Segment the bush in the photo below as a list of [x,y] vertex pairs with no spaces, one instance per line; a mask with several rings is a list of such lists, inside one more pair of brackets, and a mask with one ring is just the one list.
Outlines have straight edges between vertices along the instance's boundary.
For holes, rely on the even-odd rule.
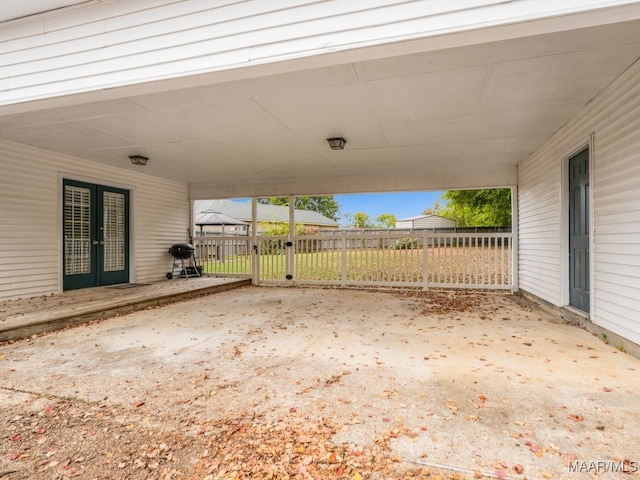
[[393,248],[398,250],[403,249],[417,249],[418,247],[418,239],[416,238],[403,238],[397,240],[394,245]]

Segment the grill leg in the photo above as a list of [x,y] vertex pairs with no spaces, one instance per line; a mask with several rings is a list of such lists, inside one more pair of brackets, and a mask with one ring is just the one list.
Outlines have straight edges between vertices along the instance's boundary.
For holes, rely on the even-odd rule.
[[185,259],[181,259],[182,270],[184,273],[184,278],[187,279],[189,278],[189,275],[187,267],[185,263]]

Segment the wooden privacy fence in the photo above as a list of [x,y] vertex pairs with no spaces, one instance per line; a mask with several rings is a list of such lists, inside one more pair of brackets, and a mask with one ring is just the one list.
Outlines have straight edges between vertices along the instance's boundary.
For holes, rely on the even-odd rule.
[[[512,267],[513,263],[513,238],[510,232],[488,233],[418,233],[410,235],[401,232],[386,231],[374,234],[357,234],[349,233],[306,235],[295,236],[290,240],[286,237],[258,237],[256,250],[250,244],[250,239],[243,237],[197,237],[196,242],[196,255],[199,264],[203,265],[205,274],[216,275],[252,276],[260,284],[283,284],[353,286],[376,286],[505,289],[513,289]],[[256,255],[255,262],[250,261],[252,253]]]

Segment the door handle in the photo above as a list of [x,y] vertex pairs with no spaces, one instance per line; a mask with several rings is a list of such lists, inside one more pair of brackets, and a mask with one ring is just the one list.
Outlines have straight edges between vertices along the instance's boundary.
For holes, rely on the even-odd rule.
[[94,240],[93,242],[92,240],[92,245],[97,246],[99,245],[102,246],[106,243],[105,242],[101,240],[102,241],[98,241]]
[[93,242],[92,240],[92,245],[96,246],[100,243],[98,241],[94,240]]

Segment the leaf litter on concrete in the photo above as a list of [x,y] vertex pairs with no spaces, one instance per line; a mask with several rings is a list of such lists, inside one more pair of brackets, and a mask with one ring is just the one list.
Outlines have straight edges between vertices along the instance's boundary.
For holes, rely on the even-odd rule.
[[362,479],[564,478],[569,462],[598,455],[631,463],[628,438],[636,438],[638,421],[627,401],[637,396],[630,378],[638,379],[633,361],[622,361],[616,375],[595,363],[598,356],[611,364],[621,353],[575,330],[548,323],[543,314],[506,295],[471,292],[406,291],[380,292],[254,288],[126,316],[1,346],[0,357],[0,479],[247,479],[251,478]]
[[[39,478],[46,479],[178,479],[361,479],[457,479],[472,478],[461,474],[408,464],[390,449],[390,441],[411,432],[393,429],[380,433],[371,445],[337,444],[331,438],[343,427],[334,420],[305,418],[292,408],[288,418],[270,420],[252,413],[227,413],[223,419],[207,420],[192,418],[179,422],[156,415],[137,411],[141,406],[135,404],[128,408],[86,403],[78,400],[47,398],[16,392],[26,400],[3,412],[4,417],[0,442],[0,478],[13,479]],[[481,478],[480,473],[471,477]]]

